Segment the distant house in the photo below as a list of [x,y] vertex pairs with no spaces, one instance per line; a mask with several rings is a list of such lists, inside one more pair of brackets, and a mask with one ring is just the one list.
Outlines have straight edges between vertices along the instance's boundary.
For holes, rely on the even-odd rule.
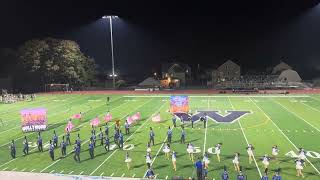
[[160,81],[155,79],[156,78],[150,77],[146,78],[146,79],[137,85],[140,87],[146,87],[150,88],[153,87],[151,88],[155,87],[159,87],[161,86]]
[[273,66],[272,73],[273,74],[279,74],[285,70],[291,69],[293,68],[286,63],[282,61],[279,63],[279,64],[274,67]]
[[[183,85],[185,85],[187,81],[191,76],[191,68],[187,64],[181,63],[164,63],[166,64],[162,64],[161,70],[162,74],[162,79],[169,81],[167,82],[170,83],[177,83]],[[178,86],[174,85],[172,86],[176,87]],[[175,81],[172,81],[173,80]]]
[[217,71],[213,72],[217,76],[219,77],[215,78],[221,81],[225,81],[236,80],[240,78],[241,69],[239,65],[230,60],[228,60],[217,68]]

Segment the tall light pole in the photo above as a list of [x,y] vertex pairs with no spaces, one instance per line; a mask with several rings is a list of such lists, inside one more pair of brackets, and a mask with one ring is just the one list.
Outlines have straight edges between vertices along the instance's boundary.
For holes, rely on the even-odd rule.
[[118,18],[118,16],[114,16],[110,15],[111,16],[104,16],[101,18],[105,19],[109,19],[110,29],[110,36],[111,46],[111,50],[112,66],[112,74],[109,76],[112,76],[113,80],[113,87],[115,90],[115,79],[117,75],[115,74],[114,61],[114,54],[113,39],[113,32],[112,23],[112,19],[114,19]]

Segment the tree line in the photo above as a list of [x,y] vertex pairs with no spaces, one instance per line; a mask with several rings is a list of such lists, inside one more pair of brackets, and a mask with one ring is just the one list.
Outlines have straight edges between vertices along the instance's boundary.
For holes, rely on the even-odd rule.
[[2,74],[14,77],[15,87],[21,89],[25,89],[32,90],[30,89],[43,90],[44,84],[61,83],[69,84],[75,88],[79,87],[90,86],[95,76],[95,67],[96,67],[94,59],[84,54],[81,50],[79,45],[75,41],[51,38],[46,38],[44,39],[34,39],[27,41],[16,49],[2,49],[0,53],[0,59],[5,65],[2,69]]

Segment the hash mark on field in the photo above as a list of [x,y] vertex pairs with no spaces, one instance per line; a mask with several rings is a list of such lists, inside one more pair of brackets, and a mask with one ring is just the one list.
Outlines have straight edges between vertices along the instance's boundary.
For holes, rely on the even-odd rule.
[[132,178],[134,178],[136,174],[133,174]]
[[124,177],[125,173],[123,173],[121,177]]
[[14,171],[18,168],[14,168],[14,169],[11,170]]
[[4,171],[9,168],[7,167],[2,170]]
[[102,177],[104,173],[103,171],[100,175],[100,177]]
[[65,171],[63,170],[59,172],[61,173],[59,174],[61,174]]
[[114,175],[114,171],[110,176],[112,177]]
[[79,175],[81,175],[85,172],[83,170],[82,173],[81,171]]
[[30,172],[34,172],[36,169],[32,169]]
[[165,179],[168,179],[168,177],[167,175]]
[[53,170],[48,173],[52,173],[56,170]]
[[20,171],[23,172],[27,169],[25,168]]
[[69,175],[73,173],[75,171],[72,171],[68,173]]

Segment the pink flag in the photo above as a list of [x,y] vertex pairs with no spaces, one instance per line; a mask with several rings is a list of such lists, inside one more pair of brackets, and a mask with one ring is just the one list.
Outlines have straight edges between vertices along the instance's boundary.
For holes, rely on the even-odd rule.
[[131,125],[134,121],[132,117],[133,116],[128,116],[127,119],[128,124]]
[[106,123],[107,122],[108,122],[112,120],[112,116],[111,113],[108,112],[105,116],[104,118]]
[[158,113],[158,114],[152,117],[152,121],[155,122],[160,122],[161,120],[160,113]]
[[93,126],[97,127],[98,126],[100,122],[99,118],[93,118],[95,119],[91,120],[90,125]]
[[68,130],[69,132],[72,131],[73,127],[74,127],[71,121],[68,121],[68,123],[65,129],[66,133]]
[[134,121],[139,120],[141,119],[141,115],[140,112],[135,113],[137,114],[132,115],[132,118]]
[[75,114],[71,117],[74,119],[81,119],[82,115],[79,113],[80,114]]

